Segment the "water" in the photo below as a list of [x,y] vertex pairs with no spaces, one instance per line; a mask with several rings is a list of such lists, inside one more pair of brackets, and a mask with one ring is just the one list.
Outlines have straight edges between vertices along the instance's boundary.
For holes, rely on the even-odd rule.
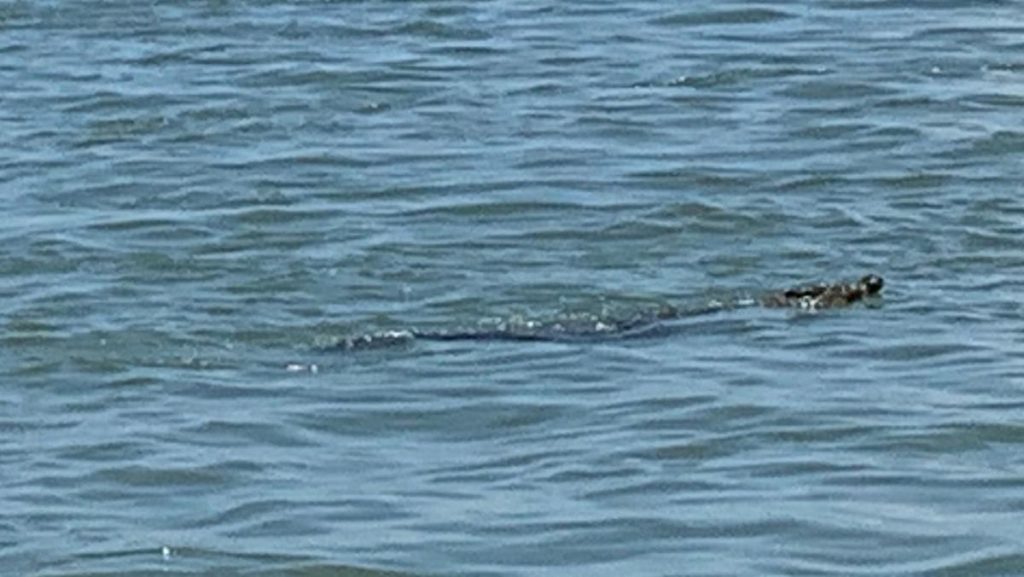
[[[428,1],[418,2],[6,2],[0,5],[0,518],[0,574],[41,576],[246,575],[721,575],[1019,575],[1024,573],[1022,290],[1024,286],[1024,5],[1014,1],[739,3]],[[630,314],[812,281],[852,278],[870,272],[887,278],[884,305],[813,314],[747,309],[674,322],[665,336],[591,342],[429,342],[346,355],[332,346],[347,337],[380,330],[437,329],[511,320]]]

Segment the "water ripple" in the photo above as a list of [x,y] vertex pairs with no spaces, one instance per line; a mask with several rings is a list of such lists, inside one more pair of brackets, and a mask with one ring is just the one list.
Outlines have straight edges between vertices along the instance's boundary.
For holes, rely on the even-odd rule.
[[[0,503],[0,567],[18,575],[530,575],[553,570],[562,575],[1014,575],[1024,573],[1020,522],[1024,432],[1020,426],[1022,243],[1021,16],[1014,2],[847,2],[667,6],[655,2],[543,4],[417,2],[337,3],[308,0],[296,3],[6,3],[0,7],[1,130],[0,325]],[[789,285],[857,277],[870,271],[886,277],[885,297],[871,306],[816,312],[723,307],[720,314],[679,319],[632,339],[560,342],[406,342],[398,347],[344,355],[336,346],[354,334],[554,322],[596,323],[672,306],[684,309],[744,299]]]

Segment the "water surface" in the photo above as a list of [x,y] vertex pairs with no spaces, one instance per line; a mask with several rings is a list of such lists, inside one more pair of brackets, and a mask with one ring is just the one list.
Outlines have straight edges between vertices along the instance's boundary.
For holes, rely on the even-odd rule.
[[[0,7],[0,179],[0,561],[4,574],[52,576],[147,575],[729,575],[1018,575],[1024,573],[1023,361],[1024,180],[1024,12],[1019,2],[692,2],[680,7],[657,2],[310,2],[9,2]],[[652,338],[582,342],[419,342],[351,355],[332,347],[346,337],[382,330],[431,329],[524,319],[617,315],[744,295],[804,282],[858,277],[871,271],[889,282],[882,306],[812,314],[750,309],[679,321]]]

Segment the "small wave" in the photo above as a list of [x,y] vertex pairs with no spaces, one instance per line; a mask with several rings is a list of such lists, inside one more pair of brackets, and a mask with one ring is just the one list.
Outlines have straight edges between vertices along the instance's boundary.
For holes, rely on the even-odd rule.
[[341,349],[346,350],[364,350],[390,347],[411,342],[416,336],[412,331],[406,330],[394,330],[368,334],[345,338],[339,342],[336,346]]
[[658,18],[653,21],[655,24],[667,26],[695,26],[745,24],[760,24],[780,21],[794,17],[786,12],[778,10],[760,8],[752,9],[702,11],[681,13]]

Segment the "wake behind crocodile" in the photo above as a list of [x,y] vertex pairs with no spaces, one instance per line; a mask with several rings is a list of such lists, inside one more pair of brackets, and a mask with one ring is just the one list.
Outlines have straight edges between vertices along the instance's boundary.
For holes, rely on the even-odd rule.
[[666,304],[650,310],[645,310],[626,315],[597,315],[582,313],[566,315],[547,321],[516,317],[469,327],[430,329],[414,328],[376,332],[345,338],[336,345],[343,350],[359,350],[393,346],[415,341],[529,341],[570,342],[623,339],[648,338],[668,332],[668,324],[672,321],[721,313],[725,311],[749,307],[788,308],[809,311],[842,308],[876,297],[884,285],[883,279],[875,275],[867,275],[854,282],[822,283],[802,286],[766,293],[759,297],[730,298],[710,301],[699,307],[677,307]]

